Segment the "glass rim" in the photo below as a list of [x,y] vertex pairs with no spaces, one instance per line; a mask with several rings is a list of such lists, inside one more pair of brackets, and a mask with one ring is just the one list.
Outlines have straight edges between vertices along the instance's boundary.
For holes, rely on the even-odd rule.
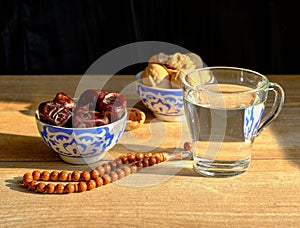
[[[256,71],[244,68],[235,67],[221,66],[212,66],[214,67],[210,67],[198,68],[191,71],[185,72],[182,78],[182,82],[183,86],[189,87],[190,89],[197,90],[201,90],[204,92],[230,94],[243,94],[252,93],[268,88],[269,84],[270,83],[268,78],[264,75]],[[266,82],[256,88],[250,89],[251,90],[235,91],[230,91],[232,92],[226,91],[215,90],[211,89],[202,87],[200,86],[205,84],[196,85],[194,86],[189,84],[186,80],[186,76],[194,72],[206,71],[210,71],[213,70],[223,70],[242,71],[253,74],[259,76]],[[218,83],[217,83],[215,84],[220,84]]]

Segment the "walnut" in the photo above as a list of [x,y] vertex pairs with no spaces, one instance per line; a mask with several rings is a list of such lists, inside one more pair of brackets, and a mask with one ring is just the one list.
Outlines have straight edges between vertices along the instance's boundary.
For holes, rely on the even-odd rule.
[[193,71],[194,69],[203,67],[203,62],[199,55],[192,53],[183,54],[178,52],[171,55],[167,55],[163,53],[160,53],[151,57],[149,60],[148,65],[143,72],[142,76],[142,80],[143,84],[153,87],[156,87],[170,89],[178,89],[182,88],[182,78],[184,74]]
[[149,64],[143,72],[142,76],[142,80],[143,84],[154,87],[169,88],[170,86],[169,78],[169,74],[167,70],[161,65],[156,63],[149,63]]
[[139,128],[144,122],[146,118],[146,117],[145,113],[140,110],[136,108],[129,108],[127,109],[128,115],[125,130],[128,131],[130,131]]
[[168,67],[174,68],[180,71],[181,70],[191,70],[196,68],[195,64],[194,63],[190,58],[188,55],[183,54],[179,53],[175,53],[175,54],[169,56],[167,63]]

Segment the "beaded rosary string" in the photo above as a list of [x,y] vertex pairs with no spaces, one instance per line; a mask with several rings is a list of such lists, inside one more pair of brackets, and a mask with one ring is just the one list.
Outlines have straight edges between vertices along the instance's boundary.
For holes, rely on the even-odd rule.
[[[23,183],[25,187],[32,191],[40,193],[56,193],[60,194],[65,193],[84,192],[88,190],[92,190],[98,187],[112,183],[140,170],[149,166],[152,166],[168,160],[181,159],[185,156],[189,156],[181,152],[172,154],[164,152],[160,153],[143,153],[140,152],[136,153],[129,153],[126,155],[122,155],[114,160],[103,164],[92,170],[90,172],[86,171],[82,172],[78,171],[69,172],[65,171],[43,171],[35,170],[31,173],[25,173],[23,176]],[[65,184],[61,183],[56,184],[52,183],[39,182],[39,181],[54,182],[76,182],[74,183],[69,183]]]

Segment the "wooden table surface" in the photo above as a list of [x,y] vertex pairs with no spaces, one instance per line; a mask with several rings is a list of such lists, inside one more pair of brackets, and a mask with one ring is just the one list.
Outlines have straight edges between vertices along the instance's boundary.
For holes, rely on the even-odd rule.
[[[64,162],[44,144],[37,130],[34,115],[35,110],[40,102],[52,99],[60,90],[71,96],[75,95],[79,85],[86,81],[88,85],[90,81],[79,76],[4,76],[0,77],[0,207],[0,227],[97,227],[151,227],[155,226],[168,227],[276,227],[299,226],[300,218],[300,76],[292,75],[268,75],[269,79],[282,85],[286,92],[286,100],[281,115],[255,140],[251,165],[248,171],[238,176],[227,178],[209,178],[201,177],[191,171],[191,161],[168,162],[131,175],[115,183],[82,193],[68,194],[40,194],[29,191],[22,186],[22,177],[24,173],[36,170],[90,170],[94,165],[71,165]],[[139,102],[132,86],[135,76],[115,76],[105,84],[104,90],[125,91],[130,105],[135,104],[146,112],[148,118],[145,124],[137,130],[124,133],[120,142],[108,154],[104,160],[115,153],[126,153],[132,150],[141,150],[146,151],[154,148],[158,150],[177,151],[189,137],[184,122],[169,123],[156,120]],[[95,78],[100,82],[101,77]]]

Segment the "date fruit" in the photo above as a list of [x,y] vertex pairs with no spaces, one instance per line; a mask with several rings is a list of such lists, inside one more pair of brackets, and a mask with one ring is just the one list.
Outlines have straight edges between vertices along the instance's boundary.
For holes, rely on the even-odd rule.
[[76,109],[75,112],[73,119],[73,127],[78,128],[85,128],[99,126],[105,125],[110,123],[110,122],[107,116],[106,117],[103,113],[96,111],[90,110],[90,104],[86,104],[85,106],[82,106]]
[[119,119],[124,115],[126,108],[126,98],[122,95],[118,93],[107,93],[100,104],[100,105],[99,109],[105,111],[103,112],[107,115],[111,122],[113,122]]
[[80,95],[78,102],[78,106],[84,106],[88,104],[89,104],[90,111],[91,110],[98,110],[99,112],[98,108],[100,105],[105,96],[108,92],[100,90],[90,89],[86,90]]
[[38,108],[39,116],[40,120],[53,125],[65,127],[84,128],[100,126],[109,124],[120,119],[124,115],[126,108],[126,98],[122,95],[118,93],[111,93],[104,91],[100,90],[88,89],[81,94],[79,98],[77,104],[74,100],[64,93],[57,93],[54,99],[51,101],[41,103]]
[[55,103],[61,104],[64,108],[69,109],[74,109],[76,106],[76,102],[71,98],[64,93],[62,92],[58,93],[57,94],[53,100],[54,104]]
[[38,108],[39,114],[39,118],[43,121],[53,125],[59,126],[63,126],[64,127],[68,125],[69,120],[71,120],[72,116],[72,111],[76,106],[76,102],[64,93],[61,92],[56,94],[55,98],[51,101],[41,103]]

